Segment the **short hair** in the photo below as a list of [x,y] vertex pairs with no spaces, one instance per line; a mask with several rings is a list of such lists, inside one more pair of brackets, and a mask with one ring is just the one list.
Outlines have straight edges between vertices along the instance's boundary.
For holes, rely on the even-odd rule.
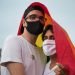
[[50,30],[53,34],[53,26],[50,24],[48,24],[44,29],[42,35],[42,40],[44,40],[44,37],[47,31]]
[[43,13],[44,16],[44,9],[41,7],[37,5],[34,6],[30,6],[25,10],[24,15],[24,20],[26,18],[27,14],[33,10],[38,10]]

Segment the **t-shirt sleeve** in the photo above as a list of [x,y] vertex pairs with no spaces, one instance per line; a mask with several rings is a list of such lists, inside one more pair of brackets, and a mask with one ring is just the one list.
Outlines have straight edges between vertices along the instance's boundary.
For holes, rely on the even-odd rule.
[[3,65],[8,62],[15,62],[22,63],[21,52],[21,47],[19,39],[20,38],[10,37],[8,38],[7,38],[4,44],[4,46],[2,50],[1,59],[1,64]]

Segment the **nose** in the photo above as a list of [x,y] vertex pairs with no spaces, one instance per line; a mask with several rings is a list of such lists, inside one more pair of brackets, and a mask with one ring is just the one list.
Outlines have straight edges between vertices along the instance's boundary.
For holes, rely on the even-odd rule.
[[49,36],[45,36],[47,37],[45,38],[49,40],[50,39]]

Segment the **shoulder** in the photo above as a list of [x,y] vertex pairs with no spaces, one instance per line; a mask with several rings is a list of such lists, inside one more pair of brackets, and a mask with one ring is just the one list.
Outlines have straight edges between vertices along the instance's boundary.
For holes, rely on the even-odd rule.
[[14,35],[16,36],[12,35],[10,35],[6,37],[5,42],[5,43],[8,42],[12,43],[13,42],[19,42],[20,38],[20,36]]
[[10,35],[6,37],[5,41],[12,40],[10,41],[14,40],[18,40],[19,38],[19,36],[15,35],[16,36],[12,35]]
[[20,46],[21,45],[21,41],[20,36],[16,36],[10,35],[7,37],[6,38],[4,42],[3,48],[6,47],[16,46]]

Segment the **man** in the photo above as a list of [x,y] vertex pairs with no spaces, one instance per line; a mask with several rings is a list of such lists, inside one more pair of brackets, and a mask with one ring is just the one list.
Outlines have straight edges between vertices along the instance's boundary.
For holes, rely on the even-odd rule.
[[21,34],[22,35],[7,38],[7,40],[5,42],[4,48],[3,48],[1,61],[2,65],[6,66],[10,74],[11,75],[42,75],[43,73],[44,68],[46,60],[46,58],[42,51],[42,49],[41,49],[37,47],[36,47],[35,43],[37,38],[40,33],[42,33],[45,22],[45,18],[44,9],[38,5],[32,5],[30,6],[25,10],[22,21]]

